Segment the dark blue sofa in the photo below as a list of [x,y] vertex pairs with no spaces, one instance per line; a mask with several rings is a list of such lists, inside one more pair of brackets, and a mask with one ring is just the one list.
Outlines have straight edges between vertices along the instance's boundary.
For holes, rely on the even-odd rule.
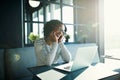
[[5,78],[5,76],[4,71],[5,73],[4,68],[4,49],[0,49],[0,80],[4,80]]
[[30,67],[32,67],[36,65],[36,60],[34,52],[34,47],[26,47],[24,48],[19,48],[9,49],[5,49],[5,54],[4,52],[5,56],[5,73],[6,71],[5,75],[7,80],[32,80],[32,75],[28,70],[27,68]]

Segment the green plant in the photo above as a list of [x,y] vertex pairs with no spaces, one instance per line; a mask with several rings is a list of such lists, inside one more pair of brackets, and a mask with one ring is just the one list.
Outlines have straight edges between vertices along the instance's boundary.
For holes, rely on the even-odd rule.
[[70,35],[68,34],[66,34],[65,37],[66,39],[70,39]]
[[30,41],[34,42],[35,40],[39,39],[39,35],[35,35],[32,31],[29,35],[29,37],[28,37]]

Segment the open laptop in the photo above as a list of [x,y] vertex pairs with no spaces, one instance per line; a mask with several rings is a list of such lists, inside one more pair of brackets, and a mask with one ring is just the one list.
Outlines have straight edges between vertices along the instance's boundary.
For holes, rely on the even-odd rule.
[[90,66],[94,57],[97,52],[97,46],[87,46],[83,47],[79,47],[77,50],[77,52],[74,59],[72,59],[74,60],[68,63],[57,66],[55,66],[55,68],[69,72],[77,70],[83,68]]

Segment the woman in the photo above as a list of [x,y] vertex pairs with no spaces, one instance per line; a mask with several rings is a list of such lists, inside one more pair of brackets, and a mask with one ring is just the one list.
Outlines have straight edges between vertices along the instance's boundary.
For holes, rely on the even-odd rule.
[[37,61],[37,66],[47,65],[50,66],[53,64],[57,63],[57,61],[61,55],[61,59],[62,57],[63,61],[68,62],[71,60],[71,55],[67,48],[65,46],[62,41],[64,37],[64,34],[66,30],[66,28],[62,22],[58,20],[52,20],[48,22],[44,25],[44,38],[40,39],[35,41],[34,46],[35,46],[35,50]]

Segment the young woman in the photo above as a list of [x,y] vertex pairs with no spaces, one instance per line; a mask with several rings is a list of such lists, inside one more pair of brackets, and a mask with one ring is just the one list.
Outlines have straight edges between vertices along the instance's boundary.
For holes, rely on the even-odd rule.
[[48,22],[46,22],[46,24],[44,26],[44,38],[37,40],[36,40],[34,44],[36,56],[37,62],[37,66],[47,65],[50,66],[53,64],[57,63],[57,61],[59,58],[60,57],[64,60],[62,61],[69,62],[71,59],[71,55],[69,51],[66,47],[62,41],[64,37],[64,33],[66,32],[66,28],[62,22],[58,20],[52,20]]

